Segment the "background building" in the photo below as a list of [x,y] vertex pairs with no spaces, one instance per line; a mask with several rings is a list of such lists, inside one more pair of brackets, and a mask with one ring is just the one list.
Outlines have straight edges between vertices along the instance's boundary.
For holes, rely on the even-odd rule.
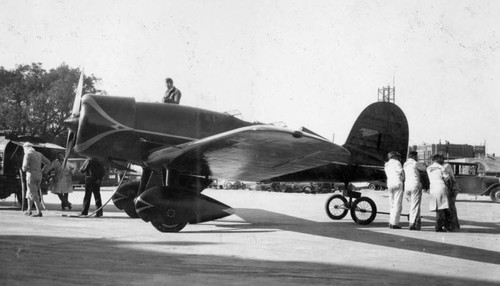
[[439,144],[430,144],[424,143],[420,145],[413,145],[410,149],[418,152],[418,160],[428,165],[432,164],[431,163],[431,159],[434,154],[443,154],[447,160],[452,160],[466,158],[484,158],[486,155],[486,145],[476,145],[476,146],[465,144],[452,144],[445,140],[445,144],[437,143]]

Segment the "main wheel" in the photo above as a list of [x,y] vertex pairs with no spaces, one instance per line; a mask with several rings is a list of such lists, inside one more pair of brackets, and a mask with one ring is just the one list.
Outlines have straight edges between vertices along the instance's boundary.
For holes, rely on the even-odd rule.
[[496,203],[500,203],[500,187],[496,187],[495,189],[491,190],[490,195],[491,200]]
[[361,225],[366,225],[371,223],[375,218],[377,213],[377,209],[375,204],[371,198],[365,197],[360,197],[354,201],[351,207],[350,211],[352,219],[357,223]]
[[178,232],[184,228],[187,224],[188,223],[170,224],[166,224],[161,222],[155,221],[151,221],[151,223],[158,231],[163,232]]
[[338,194],[331,196],[327,201],[325,206],[327,215],[332,219],[335,220],[339,220],[343,218],[347,215],[348,210],[347,201],[345,197],[339,194]]
[[368,186],[369,189],[372,190],[376,190],[377,188],[374,184],[370,183]]

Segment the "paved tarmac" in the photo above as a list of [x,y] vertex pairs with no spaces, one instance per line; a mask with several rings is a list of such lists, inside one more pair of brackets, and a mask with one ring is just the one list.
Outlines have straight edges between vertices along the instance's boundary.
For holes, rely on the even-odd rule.
[[[216,221],[188,226],[179,233],[161,233],[140,219],[130,219],[111,204],[106,206],[103,218],[67,218],[61,214],[76,214],[81,210],[82,190],[70,194],[70,200],[74,205],[73,211],[60,211],[57,195],[49,194],[45,196],[47,210],[42,218],[33,218],[22,215],[12,197],[0,202],[0,285],[306,285],[488,285],[500,285],[500,204],[491,203],[488,198],[459,195],[457,204],[462,230],[458,233],[437,233],[433,231],[434,214],[428,211],[429,194],[424,194],[423,209],[423,228],[421,232],[409,231],[407,219],[402,217],[403,230],[392,230],[387,227],[388,215],[379,214],[372,224],[364,226],[354,223],[349,216],[336,222],[326,216],[324,203],[331,194],[272,193],[246,190],[207,190],[203,193],[234,207],[237,214]],[[379,210],[387,212],[387,192],[363,190],[363,194],[373,199]],[[105,202],[112,194],[112,188],[102,192]],[[405,203],[403,213],[407,213],[409,203]]]

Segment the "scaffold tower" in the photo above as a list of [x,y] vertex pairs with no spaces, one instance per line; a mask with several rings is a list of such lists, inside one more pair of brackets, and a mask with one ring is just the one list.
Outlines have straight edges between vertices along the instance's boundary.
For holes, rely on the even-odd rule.
[[378,89],[378,101],[381,102],[388,102],[395,103],[395,86],[392,87],[388,86],[387,87],[383,87]]

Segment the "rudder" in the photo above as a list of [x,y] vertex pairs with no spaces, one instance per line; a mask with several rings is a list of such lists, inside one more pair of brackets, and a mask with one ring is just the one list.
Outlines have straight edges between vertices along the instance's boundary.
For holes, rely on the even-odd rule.
[[408,123],[405,115],[401,109],[395,104],[387,102],[377,102],[370,105],[363,110],[356,121],[343,147],[347,148],[351,153],[350,164],[360,165],[383,166],[388,152],[393,151],[397,151],[401,154],[403,163],[406,159],[409,140],[409,132]]

